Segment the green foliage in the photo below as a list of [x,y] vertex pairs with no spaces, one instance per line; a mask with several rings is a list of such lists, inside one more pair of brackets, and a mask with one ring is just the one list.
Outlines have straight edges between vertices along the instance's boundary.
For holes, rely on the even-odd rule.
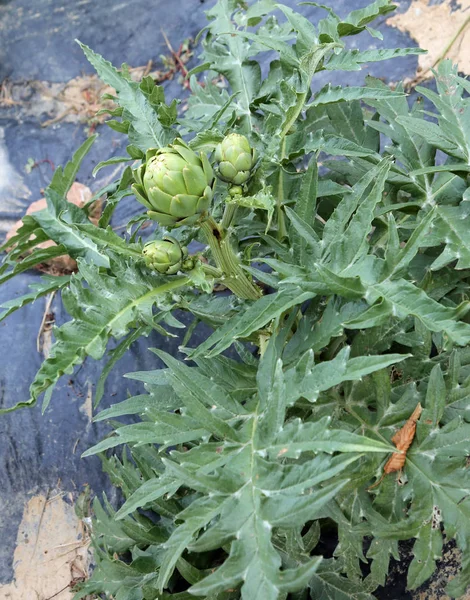
[[[0,320],[33,300],[59,289],[71,320],[55,330],[55,344],[31,385],[30,396],[2,412],[35,403],[43,393],[46,409],[55,383],[89,357],[109,359],[97,386],[95,405],[106,395],[105,378],[134,341],[154,331],[168,337],[167,328],[185,328],[173,312],[181,309],[194,317],[180,346],[189,363],[155,350],[166,367],[128,375],[144,384],[146,392],[103,410],[94,419],[109,421],[114,431],[84,455],[99,454],[113,484],[121,489],[125,501],[117,510],[105,498],[94,502],[91,534],[97,568],[75,597],[100,594],[120,600],[190,599],[225,600],[373,599],[374,590],[385,583],[391,557],[399,559],[399,541],[414,540],[407,588],[416,589],[433,574],[445,543],[454,538],[462,554],[462,570],[448,588],[453,598],[463,594],[470,580],[470,482],[467,461],[470,454],[470,332],[468,286],[470,262],[468,165],[470,156],[469,84],[447,60],[436,71],[437,92],[419,89],[435,111],[424,110],[422,99],[410,105],[400,84],[394,89],[369,76],[364,87],[325,87],[313,95],[310,84],[322,70],[360,70],[362,64],[421,52],[417,49],[349,50],[342,38],[361,33],[381,37],[369,24],[395,7],[387,0],[380,0],[342,19],[325,6],[325,17],[313,25],[299,12],[271,1],[220,0],[207,12],[209,24],[202,33],[202,63],[191,71],[188,109],[180,114],[176,101],[166,105],[163,90],[147,76],[140,83],[81,45],[100,77],[117,92],[109,126],[128,136],[127,157],[104,158],[95,171],[112,164],[146,160],[184,134],[189,147],[177,143],[189,163],[198,151],[207,168],[216,163],[214,151],[229,133],[243,134],[253,150],[246,165],[230,154],[229,162],[245,174],[238,180],[226,176],[216,183],[211,208],[172,232],[178,245],[206,238],[206,249],[191,258],[187,273],[157,274],[144,264],[142,243],[132,221],[124,238],[109,227],[115,206],[132,192],[136,172],[125,166],[121,178],[104,190],[107,203],[97,226],[88,221],[88,209],[69,205],[65,197],[94,139],[86,141],[63,170],[58,168],[46,193],[47,209],[25,218],[0,267],[0,283],[55,256],[67,254],[78,260],[78,272],[70,277],[45,277],[26,295],[5,303]],[[391,440],[420,402],[424,409],[400,474],[382,475],[388,457],[396,449]],[[205,322],[213,331],[197,348],[191,345],[191,334],[199,322]],[[332,558],[322,558],[320,542],[333,532],[339,539]],[[175,172],[174,192],[187,183],[184,170]],[[259,61],[269,51],[271,61],[264,79]],[[162,203],[170,197],[162,174]],[[56,245],[40,250],[37,245],[49,239]],[[229,348],[238,354],[237,360],[224,354]],[[218,294],[219,284],[233,293]],[[119,342],[108,352],[109,339]]]

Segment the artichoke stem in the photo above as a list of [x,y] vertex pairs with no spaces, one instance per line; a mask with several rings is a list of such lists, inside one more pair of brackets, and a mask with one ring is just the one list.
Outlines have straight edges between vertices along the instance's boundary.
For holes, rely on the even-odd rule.
[[239,260],[233,250],[226,233],[211,217],[201,223],[201,227],[205,235],[215,261],[218,267],[222,272],[224,277],[223,282],[230,290],[241,298],[246,299],[255,300],[261,297],[261,292],[248,278],[242,268]]
[[285,218],[283,209],[284,193],[284,173],[282,165],[282,161],[285,157],[286,147],[286,140],[284,136],[281,143],[281,163],[279,168],[278,187],[278,191],[276,204],[277,224],[277,237],[280,241],[287,237],[287,230],[285,222]]
[[221,223],[221,226],[224,230],[229,228],[232,222],[237,210],[238,206],[233,203],[226,203],[225,206],[224,212]]
[[223,274],[221,270],[217,268],[207,264],[203,263],[201,263],[202,269],[206,275],[207,275],[214,278],[215,279],[219,279],[223,277]]

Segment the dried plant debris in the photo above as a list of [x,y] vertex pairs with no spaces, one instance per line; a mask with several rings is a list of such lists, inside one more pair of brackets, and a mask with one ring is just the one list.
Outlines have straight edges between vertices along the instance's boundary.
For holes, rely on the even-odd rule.
[[391,440],[397,448],[398,452],[392,454],[384,467],[382,476],[375,484],[367,489],[372,489],[378,485],[382,481],[384,476],[387,474],[403,470],[406,459],[406,453],[413,441],[416,431],[416,425],[422,412],[422,407],[419,402],[413,412],[406,422],[404,426],[397,431],[391,439]]
[[384,468],[384,473],[386,474],[398,471],[402,469],[405,463],[406,457],[406,453],[410,446],[414,438],[416,430],[416,424],[421,414],[422,410],[421,404],[419,402],[412,414],[401,429],[398,430],[392,438],[392,441],[399,452],[394,453],[387,462]]
[[419,55],[417,72],[413,84],[432,77],[432,71],[443,58],[449,58],[458,65],[458,70],[466,74],[470,74],[470,0],[459,0],[458,4],[450,0],[445,0],[439,4],[432,3],[431,0],[413,0],[406,12],[397,14],[387,20],[387,24],[407,33],[418,43],[421,48],[426,49],[429,53]]
[[[16,118],[37,117],[46,128],[58,122],[82,122],[88,129],[88,133],[92,134],[95,128],[109,117],[105,114],[96,114],[99,110],[113,107],[112,101],[102,99],[103,94],[113,94],[113,89],[101,82],[96,75],[84,75],[73,79],[65,83],[52,83],[45,81],[13,81],[6,79],[0,83],[0,108],[9,109]],[[187,72],[186,65],[192,56],[191,40],[185,40],[175,51],[165,36],[170,55],[161,57],[163,69],[155,69],[152,60],[143,66],[134,67],[127,70],[133,80],[138,81],[149,74],[158,84],[178,77],[181,85],[185,85]]]

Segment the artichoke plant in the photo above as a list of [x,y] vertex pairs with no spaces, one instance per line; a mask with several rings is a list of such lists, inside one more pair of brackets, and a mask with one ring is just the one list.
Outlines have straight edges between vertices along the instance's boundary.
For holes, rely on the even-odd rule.
[[251,175],[255,162],[255,151],[252,149],[248,140],[244,135],[233,133],[226,136],[217,147],[215,153],[215,159],[218,164],[216,171],[217,176],[222,180],[232,185],[239,186],[247,182]]
[[165,236],[162,240],[157,240],[149,242],[143,247],[143,254],[146,265],[150,268],[160,273],[169,275],[174,274],[181,270],[185,270],[193,267],[193,261],[188,256],[188,251],[186,247],[182,247],[177,240],[169,236]]
[[209,208],[213,194],[214,174],[207,157],[202,151],[198,155],[186,145],[181,139],[177,139],[172,145],[156,150],[147,151],[147,161],[140,166],[134,173],[136,182],[133,186],[133,190],[138,200],[148,208],[149,217],[166,227],[175,227],[194,224]]

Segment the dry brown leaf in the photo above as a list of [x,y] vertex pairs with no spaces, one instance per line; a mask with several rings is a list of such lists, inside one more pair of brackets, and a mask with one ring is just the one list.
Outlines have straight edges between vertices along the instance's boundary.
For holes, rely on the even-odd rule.
[[406,460],[406,453],[413,441],[415,435],[417,422],[419,419],[422,412],[422,407],[420,403],[418,403],[415,409],[403,427],[398,430],[391,439],[391,440],[397,448],[398,452],[392,454],[392,455],[384,466],[382,477],[374,484],[368,488],[370,490],[380,484],[386,474],[399,471],[403,468]]
[[400,452],[394,453],[387,462],[383,469],[385,474],[401,470],[406,460],[406,453],[414,438],[416,430],[416,424],[421,414],[422,410],[421,404],[419,402],[415,409],[403,427],[397,431],[391,440]]
[[456,8],[451,0],[445,0],[440,4],[430,4],[430,0],[413,0],[406,12],[397,14],[387,20],[387,24],[407,33],[416,41],[421,48],[428,50],[428,54],[419,55],[417,75],[419,80],[432,77],[431,68],[435,67],[439,61],[445,58],[449,58],[458,65],[458,70],[470,75],[470,0],[460,0]]

